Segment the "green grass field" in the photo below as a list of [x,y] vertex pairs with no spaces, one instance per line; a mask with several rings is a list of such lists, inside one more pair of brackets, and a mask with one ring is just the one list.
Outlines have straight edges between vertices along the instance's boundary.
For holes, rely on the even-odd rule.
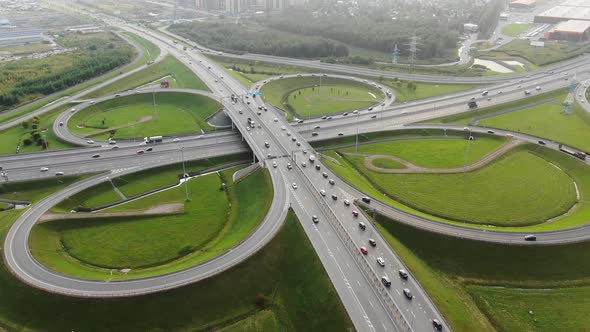
[[146,39],[142,38],[135,34],[127,32],[122,32],[122,34],[132,40],[142,48],[144,52],[143,59],[145,59],[145,62],[150,61],[154,61],[160,54],[160,49],[154,44]]
[[503,27],[502,28],[501,33],[508,36],[516,37],[526,32],[536,26],[533,24],[523,24],[515,23],[513,24],[508,24]]
[[403,164],[397,161],[386,158],[377,158],[373,160],[372,164],[377,167],[388,169],[403,169],[407,167]]
[[416,88],[415,89],[410,88],[407,81],[386,79],[376,80],[390,87],[394,93],[396,102],[407,102],[419,99],[428,98],[443,95],[451,94],[463,91],[477,88],[477,85],[461,85],[439,84],[430,83],[414,82]]
[[577,104],[574,108],[574,113],[569,115],[561,113],[561,104],[547,104],[526,109],[490,118],[480,121],[479,125],[487,127],[500,128],[541,137],[565,144],[586,151],[590,151],[590,115]]
[[[301,117],[315,116],[340,112],[349,111],[380,102],[384,96],[381,91],[368,85],[360,83],[342,79],[327,77],[322,77],[322,86],[321,93],[319,87],[320,81],[320,77],[297,77],[293,78],[288,78],[271,82],[262,87],[261,91],[263,99],[267,102],[290,113],[291,115]],[[377,98],[372,98],[371,92]]]
[[169,81],[172,88],[188,88],[209,91],[208,87],[204,83],[200,78],[190,71],[187,67],[172,56],[169,55],[160,61],[149,66],[142,70],[117,81],[109,85],[88,94],[84,97],[90,98],[114,94],[114,93],[136,88],[144,85],[148,83],[159,84],[161,79],[165,79]]
[[[20,125],[19,125],[0,132],[0,140],[4,143],[0,145],[0,154],[12,154],[16,153],[17,146],[20,146],[19,153],[25,153],[45,150],[45,145],[37,145],[34,141],[31,145],[25,146],[24,144],[24,140],[31,137],[32,127],[24,128]],[[51,150],[72,148],[73,146],[58,139],[54,133],[52,127],[55,120],[60,113],[72,106],[70,105],[65,105],[52,111],[40,116],[40,120],[38,126],[38,132],[47,139],[47,149]]]
[[[502,146],[505,142],[503,138],[483,136],[474,141],[470,141],[463,139],[432,139],[401,141],[384,142],[360,145],[358,148],[358,154],[375,155],[389,155],[396,156],[410,162],[414,165],[429,168],[448,168],[463,167],[467,161],[467,166],[481,159],[486,155]],[[354,153],[356,148],[352,148],[340,149],[339,151],[346,154]]]
[[[113,276],[116,280],[151,276],[175,271],[199,264],[224,253],[248,236],[264,218],[272,200],[272,185],[268,173],[260,170],[234,184],[231,180],[232,175],[239,167],[220,172],[221,177],[215,173],[199,177],[188,182],[191,202],[184,202],[184,185],[103,211],[112,212],[143,210],[167,203],[184,203],[184,213],[167,216],[118,217],[52,221],[36,226],[31,236],[31,248],[38,260],[50,268],[75,276],[96,279],[107,279],[111,277],[109,269],[134,268],[127,276],[117,272]],[[227,183],[227,192],[219,190],[222,180]],[[81,265],[78,261],[86,263]]]
[[[227,272],[200,282],[178,289],[146,296],[114,299],[87,299],[67,297],[48,293],[27,286],[18,280],[0,263],[0,293],[3,299],[0,303],[0,325],[3,329],[35,331],[148,331],[176,331],[217,329],[233,327],[240,331],[256,323],[272,329],[275,320],[280,330],[313,331],[317,330],[334,331],[354,331],[353,326],[318,258],[294,215],[290,214],[284,227],[268,246],[245,262]],[[22,211],[5,211],[0,214],[0,238],[4,238],[9,227]],[[266,300],[263,307],[255,306],[256,294],[262,294]],[[46,187],[43,193],[48,194],[57,188]]]
[[72,132],[90,137],[104,138],[109,136],[109,131],[115,130],[113,138],[133,138],[157,135],[163,135],[193,133],[203,130],[207,131],[212,128],[206,123],[206,119],[220,109],[219,103],[207,97],[197,95],[180,93],[161,93],[155,95],[156,107],[152,106],[152,94],[142,94],[125,96],[93,105],[75,114],[68,122],[68,126]]
[[568,211],[576,201],[576,192],[573,182],[567,174],[548,163],[543,159],[519,148],[519,151],[509,152],[490,165],[471,172],[450,174],[384,174],[371,171],[365,168],[362,157],[346,156],[347,160],[374,185],[387,195],[418,210],[448,219],[477,224],[503,226],[523,226],[543,223],[548,219],[562,214]]
[[483,57],[489,57],[497,59],[513,59],[517,57],[523,58],[536,66],[543,66],[572,58],[580,55],[589,50],[590,46],[586,44],[580,45],[573,43],[566,43],[550,41],[546,42],[542,48],[531,46],[529,40],[521,39],[515,39],[507,43],[492,51],[480,52],[479,55]]
[[[455,238],[423,231],[377,215],[377,228],[408,267],[411,275],[418,279],[455,331],[554,331],[558,330],[581,331],[588,325],[587,310],[588,287],[578,287],[589,285],[590,265],[590,246],[589,242],[559,246],[508,246]],[[534,317],[528,314],[529,309],[534,312]],[[539,322],[533,323],[535,317]]]
[[23,201],[35,202],[40,200],[47,195],[47,193],[62,189],[75,182],[85,178],[85,176],[68,176],[64,177],[39,181],[35,181],[12,183],[4,183],[0,185],[0,198]]

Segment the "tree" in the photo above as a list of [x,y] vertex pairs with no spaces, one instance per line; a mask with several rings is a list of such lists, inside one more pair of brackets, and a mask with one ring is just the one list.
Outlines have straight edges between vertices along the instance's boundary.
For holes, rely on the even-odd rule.
[[26,146],[30,146],[32,143],[31,139],[26,138],[26,139],[23,140],[23,145]]
[[21,124],[21,125],[23,129],[27,129],[29,126],[29,122],[27,121],[23,121]]

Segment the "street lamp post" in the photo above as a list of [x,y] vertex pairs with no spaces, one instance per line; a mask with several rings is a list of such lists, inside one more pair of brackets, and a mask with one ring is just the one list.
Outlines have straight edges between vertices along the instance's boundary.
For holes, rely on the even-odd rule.
[[184,156],[184,147],[182,147],[180,148],[181,154],[181,158],[182,162],[183,172],[182,176],[184,181],[185,189],[185,199],[186,201],[190,201],[188,189],[187,180],[188,180],[186,172]]

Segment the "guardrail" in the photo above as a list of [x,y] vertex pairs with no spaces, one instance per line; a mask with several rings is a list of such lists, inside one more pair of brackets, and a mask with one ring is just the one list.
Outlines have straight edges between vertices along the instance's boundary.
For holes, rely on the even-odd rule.
[[361,269],[368,281],[373,284],[373,288],[380,297],[391,317],[395,322],[400,331],[414,331],[391,297],[382,283],[379,276],[377,276],[355,244],[348,233],[339,221],[330,207],[316,189],[311,181],[296,162],[293,168],[303,177],[308,188],[319,203],[320,208],[334,228],[335,232],[346,245],[345,246],[352,256],[354,257],[357,264]]

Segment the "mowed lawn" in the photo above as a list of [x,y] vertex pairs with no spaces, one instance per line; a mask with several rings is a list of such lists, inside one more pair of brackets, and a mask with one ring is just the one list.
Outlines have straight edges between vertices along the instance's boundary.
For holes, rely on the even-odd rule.
[[[210,241],[226,222],[228,203],[225,193],[219,190],[220,180],[218,174],[212,174],[189,181],[191,195],[196,199],[185,203],[185,213],[172,216],[144,217],[120,217],[53,221],[38,225],[38,229],[47,228],[46,232],[59,234],[59,240],[68,254],[89,265],[114,269],[147,267],[162,264],[188,254]],[[182,202],[184,198],[184,188],[178,188],[155,195],[160,196],[161,201],[175,201]],[[34,248],[36,236],[32,235],[31,244]]]
[[[464,166],[467,161],[467,166],[480,160],[486,155],[501,147],[505,143],[505,139],[484,136],[472,141],[464,139],[431,139],[400,141],[383,142],[360,145],[358,148],[358,154],[375,155],[389,155],[398,157],[407,161],[417,166],[428,168],[452,168]],[[347,154],[355,152],[355,147],[338,150]]]
[[367,170],[364,166],[362,157],[346,157],[354,166],[378,188],[387,195],[411,207],[436,216],[469,223],[502,226],[522,226],[538,224],[568,211],[576,201],[575,187],[571,178],[561,170],[548,163],[543,159],[522,149],[509,152],[485,167],[471,172],[451,174],[384,174]]
[[523,24],[515,23],[513,24],[508,24],[503,27],[502,28],[501,33],[505,35],[515,37],[521,34],[526,32],[536,26],[533,24]]
[[[322,90],[319,90],[320,80],[320,76],[315,77],[295,77],[282,79],[273,81],[263,86],[261,90],[263,99],[268,103],[289,112],[294,116],[298,113],[300,117],[307,117],[311,110],[313,116],[348,111],[380,102],[384,97],[383,93],[379,90],[369,85],[348,80],[330,77],[321,77]],[[355,96],[362,99],[362,104],[354,98],[347,98],[350,96]],[[298,90],[302,91],[300,96]],[[376,98],[369,94],[374,94]]]
[[[268,172],[259,170],[235,183],[231,180],[233,173],[244,166],[238,166],[219,172],[199,177],[189,181],[190,202],[184,202],[185,194],[183,186],[108,209],[101,212],[120,212],[144,210],[168,203],[184,203],[184,212],[180,214],[152,217],[147,216],[127,218],[122,217],[52,221],[35,227],[31,239],[31,247],[35,248],[35,257],[46,266],[66,274],[84,278],[99,279],[109,278],[126,279],[151,276],[176,271],[196,265],[225,253],[253,232],[266,215],[273,198],[272,184]],[[137,269],[127,274],[110,275],[108,268],[122,269],[126,266]],[[227,193],[219,190],[223,180],[227,186]],[[62,254],[62,245],[69,250]],[[78,264],[77,260],[84,261],[87,265]],[[108,246],[109,250],[100,250],[104,246]]]
[[288,95],[287,100],[288,104],[298,113],[303,117],[314,117],[332,113],[336,110],[340,110],[344,111],[365,108],[382,101],[381,94],[377,94],[362,86],[353,86],[342,84],[327,84],[320,87],[312,87],[295,90]]
[[477,85],[459,85],[427,83],[419,82],[414,82],[416,89],[409,88],[407,81],[385,79],[380,82],[390,87],[394,93],[396,102],[406,102],[415,100],[450,94],[477,88]]
[[561,113],[561,105],[554,105],[548,104],[530,108],[486,119],[480,121],[479,125],[490,127],[506,129],[513,131],[520,132],[548,139],[578,148],[584,151],[590,151],[590,116],[577,104],[573,114],[568,115]]
[[108,131],[115,130],[114,138],[119,139],[160,135],[182,134],[206,131],[211,128],[205,120],[219,110],[220,106],[218,102],[204,96],[179,93],[161,93],[156,95],[156,107],[154,107],[151,94],[142,94],[126,96],[111,100],[91,106],[75,114],[67,125],[73,133],[85,135],[91,137],[98,135],[104,136]]

